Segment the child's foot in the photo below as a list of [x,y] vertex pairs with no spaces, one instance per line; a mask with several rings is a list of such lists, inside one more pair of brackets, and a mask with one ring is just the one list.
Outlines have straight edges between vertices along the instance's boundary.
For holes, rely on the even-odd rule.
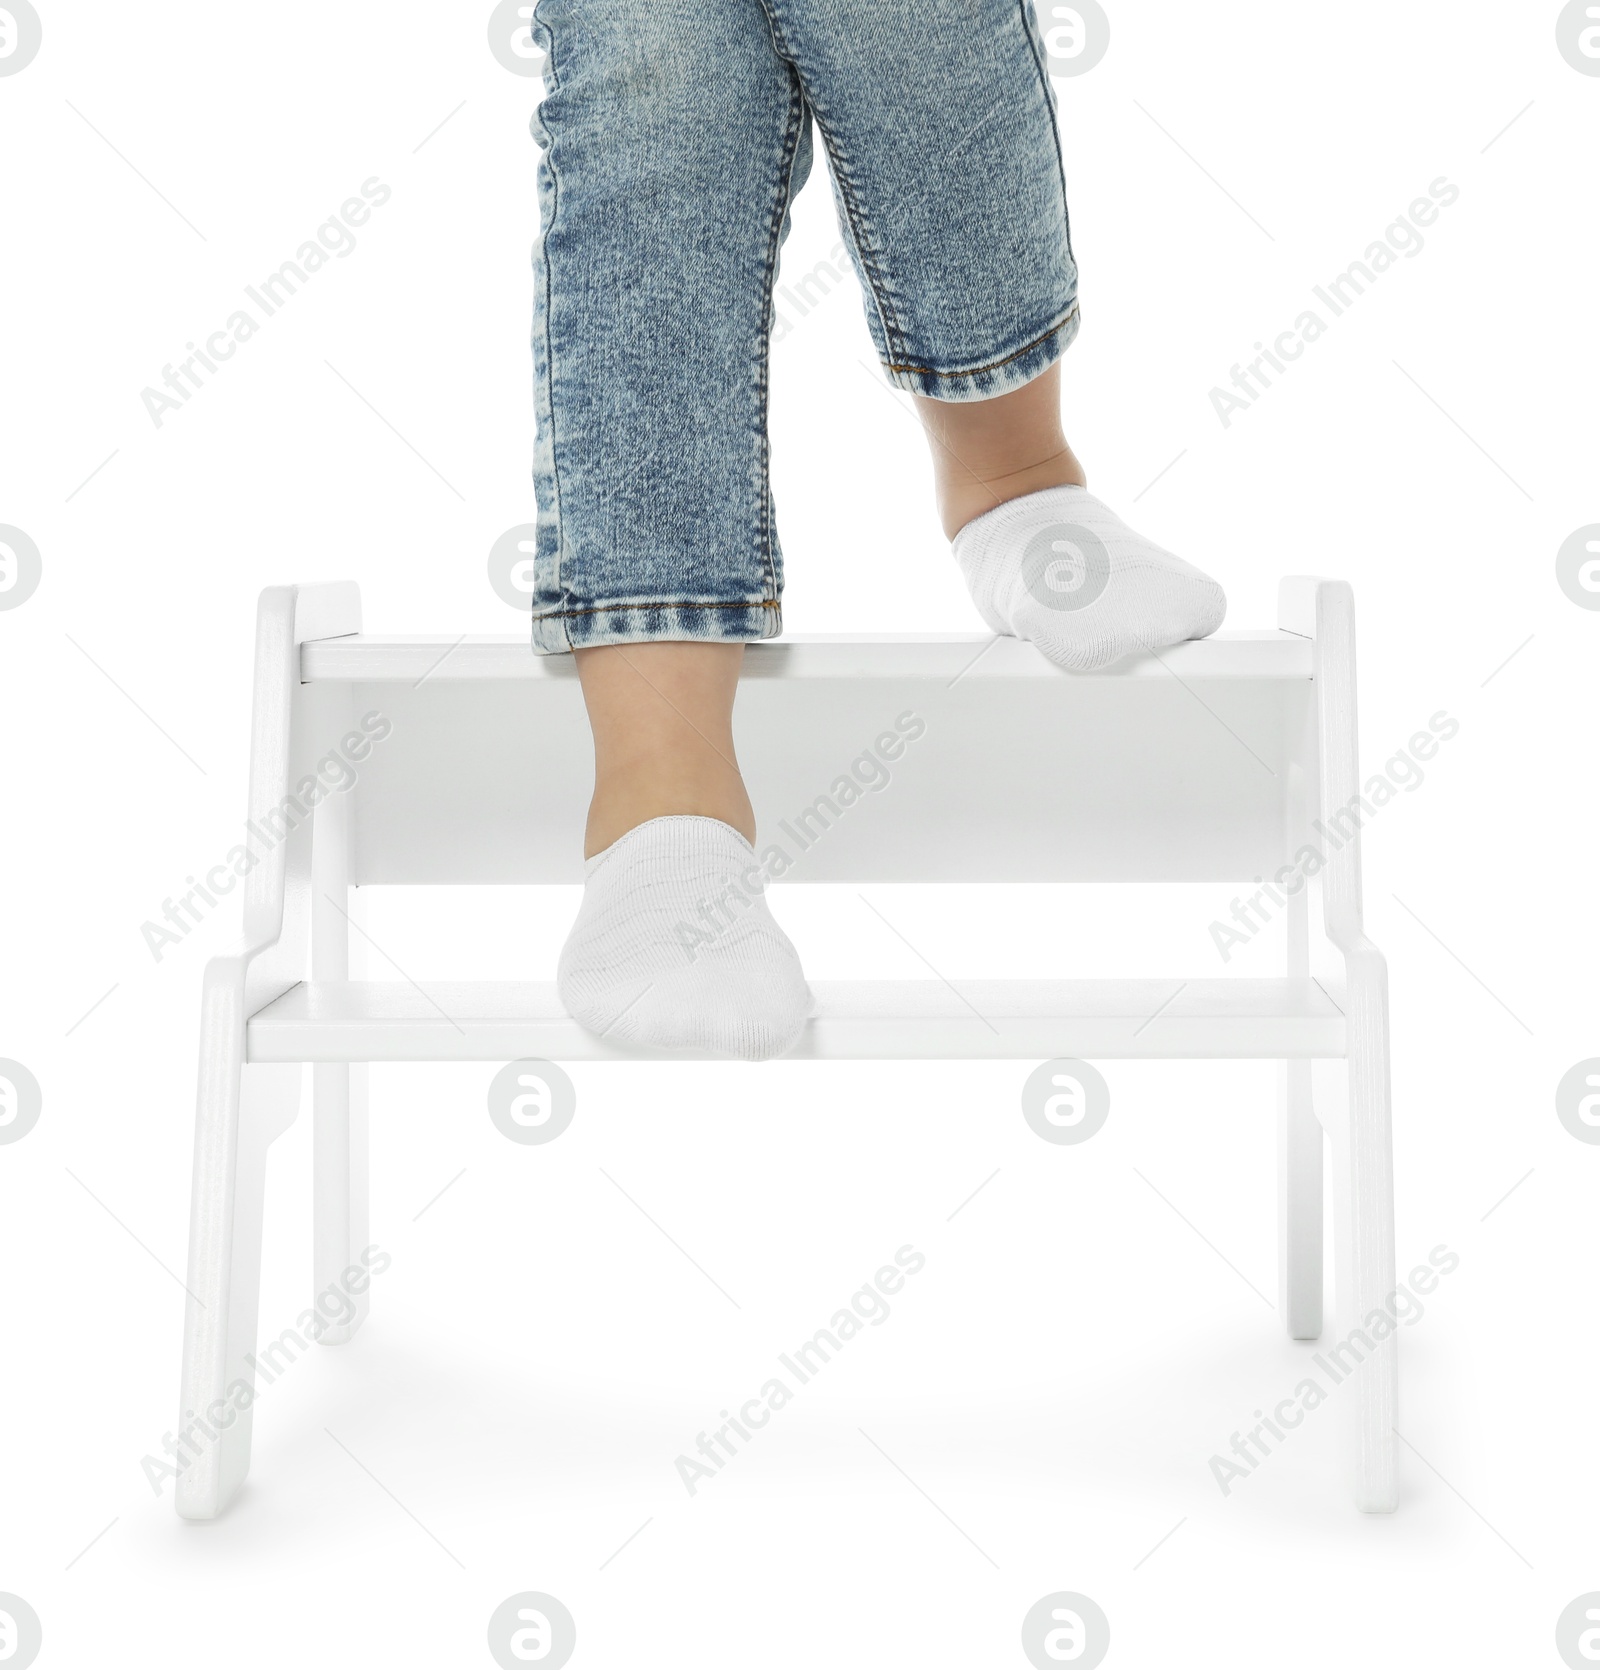
[[558,991],[569,1013],[589,1030],[626,1045],[695,1048],[752,1061],[783,1055],[797,1041],[812,1001],[795,949],[768,911],[754,849],[737,831],[714,817],[668,815],[640,824],[587,862],[584,900],[559,962]]
[[969,522],[954,538],[954,553],[979,611],[994,631],[1032,641],[1049,660],[1073,672],[1092,672],[1126,656],[1210,635],[1222,624],[1227,603],[1221,587],[1202,572],[1130,528],[1081,486],[1058,486],[1007,501]]

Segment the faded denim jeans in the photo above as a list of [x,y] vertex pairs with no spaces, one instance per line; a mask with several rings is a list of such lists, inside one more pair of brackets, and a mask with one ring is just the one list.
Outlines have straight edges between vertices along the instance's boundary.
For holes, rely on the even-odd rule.
[[885,374],[894,386],[946,401],[989,399],[1024,384],[1054,363],[1077,331],[1078,313],[1062,165],[1044,49],[1029,0],[537,0],[533,29],[549,58],[533,132],[540,145],[535,337],[537,534],[532,639],[537,652],[656,640],[752,641],[778,635],[783,575],[769,476],[767,405],[774,287],[792,200],[808,176],[815,128],[828,157],[841,228],[861,285],[867,319]]

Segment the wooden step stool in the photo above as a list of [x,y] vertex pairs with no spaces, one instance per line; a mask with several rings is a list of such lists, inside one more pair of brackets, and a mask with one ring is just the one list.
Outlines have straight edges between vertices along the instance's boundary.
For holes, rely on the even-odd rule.
[[[1021,641],[973,636],[793,639],[749,646],[739,698],[740,749],[754,803],[769,815],[807,806],[904,713],[926,727],[895,762],[893,787],[835,820],[783,879],[801,882],[1244,882],[1277,874],[1308,843],[1327,853],[1326,866],[1288,899],[1289,962],[1282,979],[970,982],[958,997],[941,981],[816,983],[818,1007],[793,1055],[805,1059],[1263,1058],[1280,1060],[1280,1303],[1293,1339],[1321,1335],[1323,1134],[1329,1137],[1336,1209],[1337,1292],[1345,1330],[1387,1304],[1395,1289],[1386,969],[1363,929],[1358,837],[1319,834],[1358,796],[1353,598],[1347,583],[1291,577],[1280,584],[1279,631],[1217,634],[1089,676],[1066,675]],[[175,1505],[186,1519],[215,1517],[238,1490],[250,1465],[251,1411],[229,1414],[228,1390],[254,1378],[266,1148],[296,1117],[303,1063],[312,1063],[316,1292],[336,1283],[366,1245],[364,1062],[594,1060],[635,1056],[584,1032],[563,1013],[551,984],[353,983],[349,977],[349,889],[376,883],[577,883],[593,764],[573,658],[536,658],[524,640],[364,637],[354,584],[267,589],[257,620],[248,817],[267,856],[244,879],[244,939],[205,968],[180,1432],[202,1418],[217,1436],[179,1473]],[[1396,1506],[1396,1351],[1390,1332],[1346,1381],[1355,1501],[1368,1512]],[[353,762],[354,786],[316,789],[318,765],[336,753]],[[348,1341],[365,1316],[366,1297],[325,1340]]]

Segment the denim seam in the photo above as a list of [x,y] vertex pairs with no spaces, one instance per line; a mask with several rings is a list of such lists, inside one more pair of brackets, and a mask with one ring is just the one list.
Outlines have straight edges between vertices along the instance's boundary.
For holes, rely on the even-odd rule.
[[812,109],[839,191],[857,253],[884,331],[885,344],[891,353],[904,353],[906,339],[893,308],[886,298],[887,286],[869,242],[869,223],[855,196],[853,181],[817,106],[813,101]]
[[1030,24],[1028,10],[1031,0],[1018,0],[1018,14],[1039,78],[1051,130],[1061,187],[1063,214],[1068,256],[1072,259],[1069,201],[1059,129],[1056,117],[1055,96],[1049,80],[1048,71],[1040,56],[1034,29]]
[[756,0],[766,17],[775,52],[787,61],[793,63],[781,25],[776,15],[772,0]]
[[749,602],[661,600],[647,602],[606,604],[577,608],[563,608],[531,616],[534,621],[564,619],[603,613],[630,610],[646,610],[763,609],[778,610],[781,604],[774,598],[765,598]]
[[1074,300],[1063,316],[1049,329],[1034,341],[1001,359],[981,366],[959,370],[942,370],[926,366],[885,362],[885,370],[897,373],[915,373],[947,379],[975,376],[998,369],[1024,356],[1045,343],[1068,325],[1079,312],[1078,300]]
[[772,497],[770,484],[771,446],[769,427],[770,359],[775,287],[783,224],[793,204],[793,172],[804,124],[806,105],[798,72],[791,64],[788,113],[780,158],[781,182],[775,197],[764,278],[765,300],[759,371],[760,435],[760,513],[759,544],[768,595],[775,601],[779,594],[777,570],[773,555]]
[[[554,365],[551,302],[554,291],[549,254],[549,235],[556,221],[559,207],[559,174],[555,164],[555,139],[553,134],[544,159],[551,183],[551,212],[549,225],[541,224],[540,237],[544,290],[543,316],[545,401],[548,417],[551,480],[554,494],[551,519],[555,534],[554,585],[559,595],[569,595],[563,577],[565,542],[561,512],[562,497],[555,429]],[[546,21],[538,16],[540,5],[536,0],[533,15],[546,37],[546,69],[551,87],[559,91],[560,79],[556,56],[555,32]]]

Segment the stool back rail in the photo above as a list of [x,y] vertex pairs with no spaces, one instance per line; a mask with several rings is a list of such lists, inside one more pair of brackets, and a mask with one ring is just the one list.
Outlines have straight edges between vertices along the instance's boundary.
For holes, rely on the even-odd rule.
[[[1322,1139],[1331,1155],[1339,1328],[1360,1363],[1346,1380],[1353,1493],[1363,1511],[1391,1512],[1396,1503],[1396,1340],[1350,1333],[1395,1293],[1386,966],[1362,929],[1353,596],[1346,583],[1298,576],[1280,583],[1278,631],[1219,634],[1084,677],[1062,673],[1020,641],[979,636],[797,639],[749,646],[735,725],[753,801],[785,829],[786,882],[1245,882],[1275,875],[1308,843],[1326,854],[1325,867],[1287,899],[1288,963],[1281,979],[1018,981],[816,983],[818,1007],[793,1055],[806,1059],[1250,1058],[1279,1060],[1279,1299],[1290,1337],[1316,1340],[1322,1331]],[[550,984],[353,982],[349,890],[362,884],[580,883],[582,827],[593,776],[573,660],[534,657],[525,640],[364,637],[356,586],[344,583],[266,589],[257,620],[248,812],[258,863],[243,879],[243,938],[204,972],[180,1432],[199,1453],[180,1470],[175,1505],[186,1519],[214,1518],[249,1471],[251,1415],[237,1387],[253,1384],[267,1148],[296,1118],[304,1063],[312,1064],[315,1287],[321,1293],[358,1260],[367,1243],[366,1062],[632,1058],[566,1018]],[[820,797],[869,749],[892,761],[893,786],[845,809]],[[348,1341],[366,1316],[366,1294],[324,1341]]]

